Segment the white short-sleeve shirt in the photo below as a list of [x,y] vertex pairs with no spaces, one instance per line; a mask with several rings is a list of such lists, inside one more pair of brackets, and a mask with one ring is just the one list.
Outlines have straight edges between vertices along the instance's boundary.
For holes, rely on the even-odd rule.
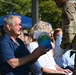
[[[45,54],[43,55],[38,58],[37,62],[36,62],[32,65],[31,66],[32,71],[37,75],[39,75],[43,72],[41,72],[41,68],[44,67],[49,69],[53,69],[56,70],[55,65],[56,64],[53,57],[51,53],[51,50],[50,50]],[[38,43],[36,42],[32,42],[27,46],[29,47],[27,47],[30,53],[32,53],[35,49],[36,48],[38,47]]]

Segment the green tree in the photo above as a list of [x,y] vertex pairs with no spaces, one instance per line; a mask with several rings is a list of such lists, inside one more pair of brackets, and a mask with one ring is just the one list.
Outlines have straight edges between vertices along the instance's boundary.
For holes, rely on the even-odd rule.
[[54,1],[52,0],[39,0],[39,10],[40,18],[39,16],[40,20],[46,21],[52,24],[53,28],[60,27],[61,27],[61,9],[57,8],[57,7]]
[[[52,24],[53,28],[60,27],[61,27],[61,9],[57,8],[57,7],[54,1],[52,0],[38,0],[39,2],[39,20],[42,20],[48,22]],[[0,0],[0,16],[5,15],[10,12],[11,14],[11,12],[15,12],[19,14],[27,16],[32,17],[32,11],[31,13],[32,7],[32,0]]]
[[1,10],[0,14],[3,15],[7,14],[8,13],[14,12],[24,15],[28,15],[26,14],[30,15],[27,13],[31,13],[31,0],[0,0],[0,10]]

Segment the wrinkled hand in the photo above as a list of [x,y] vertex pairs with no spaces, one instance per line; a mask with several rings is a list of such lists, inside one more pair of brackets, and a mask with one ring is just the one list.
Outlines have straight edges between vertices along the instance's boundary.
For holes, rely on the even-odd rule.
[[39,57],[47,52],[45,47],[43,46],[36,48],[32,53],[35,57]]
[[68,69],[64,69],[64,73],[65,71],[68,75],[70,72],[70,75],[72,75],[74,73]]

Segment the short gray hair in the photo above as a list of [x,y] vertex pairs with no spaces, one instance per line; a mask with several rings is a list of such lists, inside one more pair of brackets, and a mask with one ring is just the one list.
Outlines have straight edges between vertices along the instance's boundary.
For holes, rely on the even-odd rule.
[[13,15],[9,16],[8,17],[4,19],[4,29],[6,29],[6,25],[9,24],[9,25],[13,25]]
[[31,29],[29,34],[33,39],[34,31],[39,30],[40,32],[44,32],[49,33],[52,28],[51,24],[47,22],[43,21],[38,21]]
[[49,32],[52,28],[51,24],[47,22],[43,21],[39,21],[34,25],[34,29],[37,30],[42,31],[40,32],[45,32],[49,33]]
[[[7,24],[12,25],[15,23],[13,21],[14,15],[11,15],[9,16],[8,17],[4,19],[4,29],[8,29],[6,27]],[[16,16],[20,18],[22,17],[18,16]]]

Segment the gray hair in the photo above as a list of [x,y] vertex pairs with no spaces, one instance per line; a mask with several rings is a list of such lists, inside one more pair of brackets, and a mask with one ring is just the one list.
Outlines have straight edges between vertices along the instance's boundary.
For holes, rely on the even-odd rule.
[[49,33],[52,28],[51,24],[47,22],[42,21],[38,21],[34,26],[34,29],[37,30],[42,31],[40,32],[45,32]]
[[7,24],[12,25],[13,25],[13,15],[9,16],[8,17],[4,19],[4,29],[8,29],[6,27]]
[[[12,15],[8,16],[8,17],[4,19],[4,29],[7,29],[6,25],[9,24],[10,25],[14,25],[13,19],[14,17],[14,15]],[[18,16],[16,16],[20,18],[22,17]]]
[[52,28],[51,24],[47,22],[42,21],[38,21],[31,29],[29,34],[32,38],[34,34],[34,31],[39,30],[41,32],[45,32],[49,33]]

